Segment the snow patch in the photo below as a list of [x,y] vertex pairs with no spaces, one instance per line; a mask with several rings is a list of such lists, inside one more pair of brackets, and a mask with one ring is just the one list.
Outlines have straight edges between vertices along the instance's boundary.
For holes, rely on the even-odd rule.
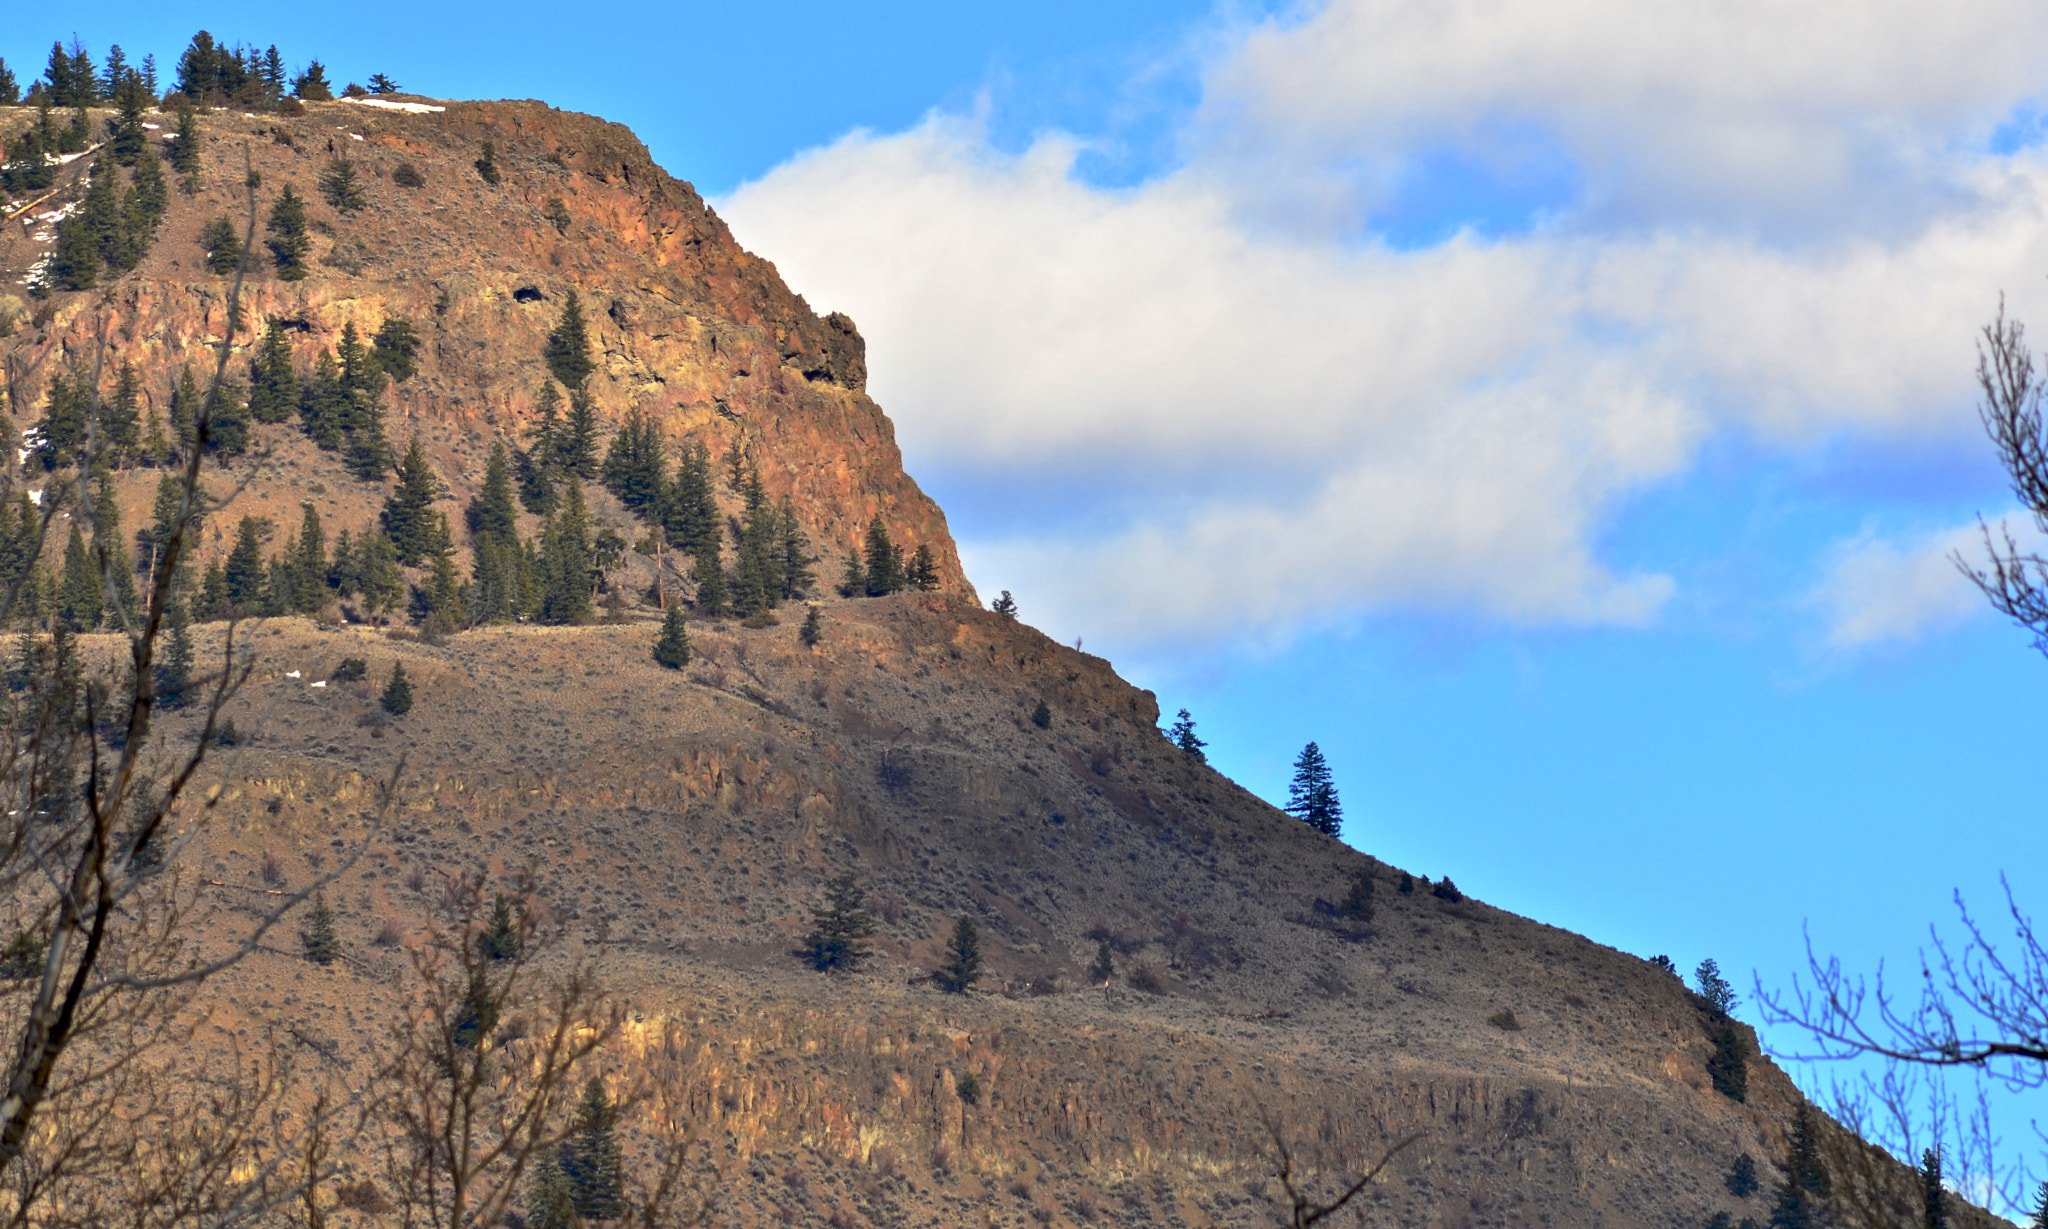
[[338,101],[349,104],[417,114],[421,113],[444,112],[446,108],[441,106],[410,102],[401,102],[375,98],[343,98]]

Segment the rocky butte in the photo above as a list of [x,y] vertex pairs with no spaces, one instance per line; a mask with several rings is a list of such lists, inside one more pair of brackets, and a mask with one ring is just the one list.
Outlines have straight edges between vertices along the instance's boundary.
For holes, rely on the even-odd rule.
[[[260,178],[258,224],[287,183],[308,201],[310,276],[282,281],[264,251],[253,257],[229,375],[243,382],[267,320],[283,322],[301,376],[353,326],[363,338],[398,317],[419,337],[418,372],[382,394],[393,448],[419,441],[442,490],[459,575],[472,567],[463,518],[494,445],[522,448],[536,422],[548,335],[573,291],[587,316],[602,437],[638,411],[670,450],[707,449],[720,513],[738,524],[746,493],[728,479],[740,454],[814,547],[820,642],[803,643],[801,601],[749,622],[691,613],[692,661],[675,671],[652,660],[662,600],[693,595],[687,561],[628,549],[606,578],[628,601],[609,618],[566,627],[507,622],[423,636],[402,615],[381,626],[350,602],[239,625],[253,673],[225,711],[241,737],[207,761],[216,804],[175,856],[216,917],[323,878],[338,958],[313,964],[286,927],[206,987],[176,1051],[197,1070],[231,1046],[276,1042],[301,1078],[346,1095],[373,1085],[417,1003],[416,968],[430,936],[464,924],[464,883],[527,900],[556,968],[591,960],[627,1015],[593,1064],[617,1089],[652,1088],[620,1125],[627,1167],[647,1171],[675,1128],[692,1138],[685,1178],[715,1200],[717,1225],[1276,1225],[1290,1216],[1274,1143],[1291,1150],[1295,1180],[1325,1193],[1408,1141],[1346,1213],[1385,1226],[1699,1226],[1769,1222],[1792,1156],[1800,1092],[1668,970],[1460,894],[1311,831],[1163,739],[1155,699],[1094,658],[985,609],[962,572],[943,512],[904,471],[890,421],[866,392],[863,338],[845,315],[819,315],[623,127],[531,102],[440,102],[416,110],[317,102],[298,115],[202,113],[203,169],[191,192],[174,190],[153,246],[135,269],[88,291],[25,292],[89,158],[68,165],[54,196],[0,228],[0,340],[10,441],[32,444],[53,380],[131,362],[145,414],[169,419],[181,369],[210,372],[234,277],[209,272],[199,236],[217,216],[247,225],[247,173]],[[372,531],[393,480],[365,482],[290,422],[254,425],[249,449],[212,465],[199,565],[227,556],[241,516],[267,518],[275,556],[311,504],[329,531]],[[1815,1115],[1839,1223],[1919,1224],[1917,1176]],[[341,1143],[324,1215],[338,1227],[399,1222],[399,1190],[371,1133]],[[874,921],[872,959],[824,974],[799,957],[833,877],[851,870]],[[843,597],[833,583],[878,516],[900,550],[929,549],[935,589]],[[948,994],[931,979],[961,916],[978,928],[985,971],[968,994]],[[160,472],[143,464],[112,475],[126,528],[148,525]],[[648,529],[594,481],[589,517],[631,544]],[[319,180],[341,158],[358,172],[363,207],[344,213],[322,199]],[[392,716],[378,698],[397,666],[411,681],[411,710]],[[198,737],[196,706],[159,721],[170,742]],[[28,460],[7,481],[41,492],[59,479]],[[227,624],[199,624],[200,658],[221,647]],[[18,133],[34,113],[0,108],[0,133]],[[546,1224],[522,1187],[510,1217]],[[84,637],[88,656],[119,647],[106,632]],[[1955,1224],[1993,1223],[1957,1203]],[[1757,1183],[1729,1182],[1747,1156]],[[63,521],[44,556],[58,568]],[[489,141],[497,183],[477,166]]]

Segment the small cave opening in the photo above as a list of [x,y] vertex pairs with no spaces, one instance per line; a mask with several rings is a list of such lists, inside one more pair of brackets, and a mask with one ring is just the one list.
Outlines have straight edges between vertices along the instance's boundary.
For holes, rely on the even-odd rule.
[[523,286],[516,289],[513,294],[514,301],[521,303],[543,302],[546,296],[535,286]]

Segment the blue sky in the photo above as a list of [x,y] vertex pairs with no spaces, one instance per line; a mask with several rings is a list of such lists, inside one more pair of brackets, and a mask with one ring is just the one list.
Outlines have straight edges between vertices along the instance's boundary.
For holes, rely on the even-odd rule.
[[[1332,0],[1327,5],[781,5],[770,22],[741,5],[353,6],[345,11],[228,4],[208,11],[208,29],[324,59],[338,82],[387,71],[409,89],[450,97],[535,97],[630,124],[820,310],[847,310],[869,337],[874,392],[895,419],[911,469],[946,505],[978,586],[1015,591],[1028,620],[1100,653],[1199,721],[1217,767],[1277,801],[1295,751],[1316,738],[1336,769],[1352,843],[1495,903],[1688,968],[1704,955],[1779,987],[1803,966],[1802,928],[1855,966],[1907,959],[1958,888],[1982,903],[2044,853],[2033,766],[2048,663],[1985,610],[1944,559],[2012,505],[1973,414],[1973,335],[1999,301],[2048,330],[2048,162],[2041,157],[2048,11],[1998,0],[1941,11],[1899,1],[1711,6],[1680,14],[1616,0]],[[32,73],[55,37],[174,58],[195,22],[140,5],[10,18],[0,55]]]

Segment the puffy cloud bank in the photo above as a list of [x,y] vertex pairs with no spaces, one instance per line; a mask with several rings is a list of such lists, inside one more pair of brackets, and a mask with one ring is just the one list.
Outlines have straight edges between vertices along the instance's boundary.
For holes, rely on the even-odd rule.
[[[1437,607],[1524,624],[1640,624],[1654,619],[1676,584],[1666,573],[1604,561],[1599,543],[1632,496],[1685,474],[1707,440],[1727,432],[1788,452],[1845,435],[1908,443],[1976,431],[1967,370],[1972,334],[2007,288],[2020,315],[2041,306],[2048,162],[1997,143],[2048,80],[2048,63],[2026,52],[2048,34],[2048,8],[1986,3],[1960,14],[1901,3],[1724,4],[1682,12],[1613,0],[1340,1],[1222,37],[1174,165],[1134,188],[1097,188],[1073,173],[1079,140],[1051,132],[1020,153],[994,149],[974,119],[937,115],[905,133],[858,133],[797,157],[720,203],[739,235],[819,306],[849,311],[870,338],[874,388],[916,460],[1100,506],[1084,527],[964,537],[976,580],[1020,592],[1041,625],[1134,643],[1275,635],[1363,610]],[[1423,244],[1391,242],[1379,218],[1450,164],[1496,222]],[[1535,149],[1569,167],[1570,199],[1520,199],[1514,171]],[[1835,621],[1839,644],[1888,633],[1875,615]],[[1899,570],[1871,567],[1858,584],[1918,585]],[[1833,562],[1841,589],[1858,556],[1852,543]]]

